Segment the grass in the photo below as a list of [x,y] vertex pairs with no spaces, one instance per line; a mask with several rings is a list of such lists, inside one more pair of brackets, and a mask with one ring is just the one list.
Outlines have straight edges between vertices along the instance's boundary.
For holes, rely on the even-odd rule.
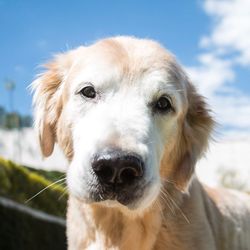
[[[62,172],[55,171],[51,171],[37,170],[27,167],[13,163],[12,161],[6,160],[0,157],[0,195],[9,198],[18,202],[43,211],[56,216],[65,217],[66,212],[67,194],[65,185],[59,183],[51,185],[53,182],[57,181],[61,178],[65,177]],[[26,201],[43,189],[49,186],[50,184],[51,186],[32,199],[28,202]]]

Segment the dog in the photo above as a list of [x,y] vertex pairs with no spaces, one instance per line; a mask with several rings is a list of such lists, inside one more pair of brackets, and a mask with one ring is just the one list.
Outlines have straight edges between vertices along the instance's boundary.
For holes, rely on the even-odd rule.
[[200,183],[194,173],[196,161],[202,157],[207,148],[215,122],[207,105],[173,55],[155,41],[124,36],[102,39],[89,46],[82,46],[74,50],[55,56],[53,60],[46,65],[46,69],[32,84],[34,91],[35,127],[38,133],[42,153],[46,158],[52,154],[55,142],[60,147],[69,161],[67,173],[67,184],[69,191],[69,197],[67,215],[67,228],[68,248],[72,250],[87,249],[100,249],[147,250],[151,249],[190,250],[243,250],[250,249],[250,199],[248,195],[232,190],[210,188]]

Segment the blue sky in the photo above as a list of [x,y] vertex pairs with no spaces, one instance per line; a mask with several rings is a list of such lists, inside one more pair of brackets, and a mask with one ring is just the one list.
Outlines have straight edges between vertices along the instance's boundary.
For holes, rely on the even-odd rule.
[[26,89],[27,85],[31,82],[35,74],[39,72],[37,66],[50,58],[55,53],[61,52],[103,37],[122,34],[131,35],[156,39],[165,45],[178,56],[180,60],[186,63],[195,63],[194,57],[198,49],[197,45],[200,35],[209,27],[207,18],[201,9],[200,4],[196,1],[157,1],[153,3],[152,1],[117,1],[113,0],[103,1],[30,1],[8,0],[0,2],[0,30],[2,35],[0,50],[0,79],[1,83],[0,92],[0,104],[8,107],[8,103],[6,91],[4,91],[3,84],[6,79],[12,79],[16,82],[17,86],[15,93],[15,106],[18,111],[24,113],[30,112],[31,98]]
[[[48,60],[55,53],[62,52],[83,44],[88,44],[100,38],[115,35],[130,35],[155,39],[159,41],[177,56],[204,95],[208,95],[216,112],[224,114],[225,106],[220,104],[229,103],[230,108],[226,117],[222,118],[222,122],[225,127],[230,127],[241,129],[241,118],[245,121],[244,129],[248,128],[250,120],[246,118],[250,115],[250,76],[249,72],[250,60],[250,44],[241,44],[237,37],[241,38],[248,28],[241,25],[242,29],[230,31],[225,22],[232,17],[237,10],[240,14],[247,7],[246,0],[236,0],[237,6],[230,5],[231,0],[223,5],[217,0],[167,1],[161,0],[153,1],[131,0],[123,1],[111,0],[101,1],[94,0],[76,1],[56,0],[52,1],[10,0],[0,0],[0,32],[1,36],[0,45],[0,104],[8,109],[8,96],[3,84],[8,78],[16,82],[15,99],[15,110],[22,113],[31,113],[31,96],[26,88],[32,81],[39,70],[38,66]],[[235,104],[240,106],[242,115],[237,123],[230,123],[230,112],[234,112]],[[230,43],[224,38],[228,35]],[[245,15],[250,17],[250,13],[244,13]],[[229,102],[236,99],[236,103]]]

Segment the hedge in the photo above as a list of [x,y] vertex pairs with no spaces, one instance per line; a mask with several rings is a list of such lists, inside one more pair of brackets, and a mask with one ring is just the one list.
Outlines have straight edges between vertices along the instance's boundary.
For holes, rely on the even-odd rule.
[[20,203],[24,204],[33,208],[41,210],[49,214],[55,215],[61,217],[65,217],[66,211],[67,193],[65,185],[59,184],[62,182],[53,185],[38,195],[34,198],[27,202],[29,199],[40,191],[53,183],[54,181],[66,176],[62,173],[54,171],[49,171],[37,170],[16,164],[11,161],[4,159],[0,157],[0,195],[11,199]]

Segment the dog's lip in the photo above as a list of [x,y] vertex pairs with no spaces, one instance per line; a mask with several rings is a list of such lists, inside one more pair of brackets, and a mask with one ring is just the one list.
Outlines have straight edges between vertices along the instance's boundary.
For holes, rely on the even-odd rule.
[[104,195],[100,193],[96,193],[95,195],[94,202],[112,201],[115,201],[123,205],[128,205],[131,201],[133,199],[128,199],[129,195],[120,195],[116,193],[111,193]]
[[92,190],[90,199],[94,202],[103,202],[108,201],[117,202],[121,204],[121,205],[128,206],[133,205],[131,204],[138,201],[143,195],[148,186],[151,184],[151,181],[146,182],[144,179],[145,182],[133,187],[133,189],[129,190],[122,190],[124,189],[118,190],[103,190],[100,185],[100,190]]
[[132,205],[130,204],[136,200],[137,199],[133,200],[135,199],[127,199],[123,196],[113,195],[115,196],[109,196],[108,198],[108,196],[104,198],[103,197],[98,200],[99,201],[93,201],[97,203],[108,202],[108,203],[111,202],[114,204],[117,203],[124,206]]

